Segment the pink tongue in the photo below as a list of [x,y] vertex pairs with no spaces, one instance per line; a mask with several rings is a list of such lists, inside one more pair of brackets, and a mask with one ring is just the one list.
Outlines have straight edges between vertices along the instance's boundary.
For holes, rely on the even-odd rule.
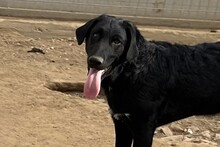
[[105,70],[97,70],[93,68],[91,68],[90,67],[89,72],[86,82],[84,86],[84,96],[88,98],[93,99],[97,97],[99,93],[101,85],[101,76],[104,71]]

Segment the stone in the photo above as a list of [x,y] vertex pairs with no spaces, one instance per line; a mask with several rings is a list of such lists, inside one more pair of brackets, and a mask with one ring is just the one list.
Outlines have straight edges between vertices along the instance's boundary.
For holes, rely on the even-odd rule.
[[215,139],[220,140],[220,134],[215,134]]
[[193,134],[193,132],[190,128],[186,128],[185,130],[184,128],[184,132],[188,133],[189,134]]
[[186,127],[188,128],[184,129],[184,133],[185,132],[189,134],[192,134],[197,133],[201,130],[199,128],[194,126],[189,126],[191,127]]
[[209,139],[211,139],[212,135],[211,137],[211,132],[208,130],[201,132],[201,135],[206,138]]
[[220,144],[220,134],[215,134],[214,140],[219,144]]
[[170,126],[171,130],[175,132],[184,132],[184,130],[181,126],[181,125],[176,123],[172,123]]
[[201,139],[199,138],[197,138],[189,136],[185,136],[183,140],[183,141],[188,142],[197,143],[201,143]]
[[173,133],[170,129],[169,127],[165,126],[163,127],[162,127],[158,130],[160,131],[166,136],[172,136],[173,134]]
[[202,143],[205,143],[211,146],[216,146],[219,145],[215,142],[213,142],[209,140],[201,139]]
[[166,142],[171,142],[175,141],[178,142],[182,142],[184,138],[184,136],[182,135],[173,135],[175,136],[170,136],[161,138],[161,140],[168,141]]

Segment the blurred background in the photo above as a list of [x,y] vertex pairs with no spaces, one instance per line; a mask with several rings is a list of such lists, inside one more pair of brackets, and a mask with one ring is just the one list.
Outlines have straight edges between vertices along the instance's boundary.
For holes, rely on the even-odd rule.
[[112,1],[106,0],[1,0],[0,5],[0,15],[15,16],[29,17],[52,18],[78,20],[86,20],[98,15],[105,13],[106,14],[118,15],[127,18],[140,24],[155,25],[171,26],[205,28],[220,28],[220,23],[215,21],[220,21],[220,0],[110,0]]

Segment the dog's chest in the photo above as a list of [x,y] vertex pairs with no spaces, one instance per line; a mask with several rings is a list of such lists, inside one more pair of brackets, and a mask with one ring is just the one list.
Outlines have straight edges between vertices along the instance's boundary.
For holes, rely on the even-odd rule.
[[132,97],[132,96],[135,92],[134,93],[134,88],[132,91],[132,87],[129,83],[129,82],[121,80],[117,80],[113,82],[115,83],[111,85],[109,84],[108,86],[104,87],[107,100],[111,110],[115,113],[128,113],[132,112],[133,106],[134,101],[135,101]]

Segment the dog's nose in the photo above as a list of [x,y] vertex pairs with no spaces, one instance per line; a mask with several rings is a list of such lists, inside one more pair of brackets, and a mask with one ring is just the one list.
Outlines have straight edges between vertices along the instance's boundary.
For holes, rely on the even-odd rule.
[[102,57],[96,56],[92,56],[90,57],[89,58],[89,64],[94,66],[98,66],[102,64],[104,60]]

